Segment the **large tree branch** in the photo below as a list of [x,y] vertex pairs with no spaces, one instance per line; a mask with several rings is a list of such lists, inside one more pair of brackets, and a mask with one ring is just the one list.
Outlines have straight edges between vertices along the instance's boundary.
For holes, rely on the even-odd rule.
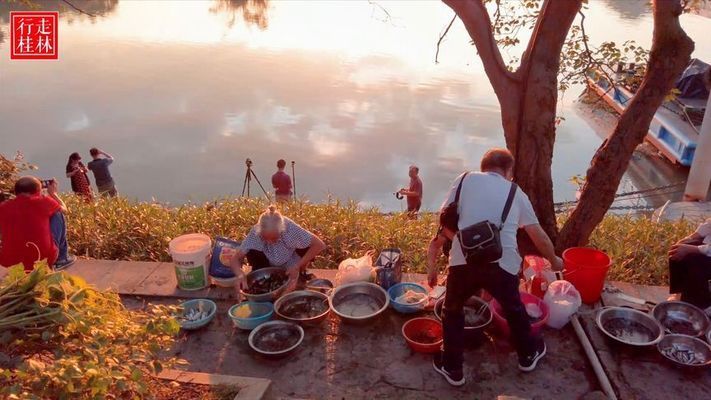
[[515,89],[517,80],[514,74],[507,69],[504,61],[495,39],[491,22],[487,9],[481,0],[443,0],[443,2],[451,8],[462,21],[476,47],[482,61],[486,73],[500,101],[505,95]]
[[597,151],[588,170],[580,201],[561,231],[557,245],[559,251],[572,246],[584,245],[595,227],[602,219],[613,201],[618,186],[636,147],[644,141],[654,114],[661,105],[678,77],[688,63],[695,44],[686,34],[679,23],[679,16],[682,12],[682,3],[678,0],[654,0],[654,21],[653,42],[646,73],[643,82],[621,117],[614,131]]
[[556,111],[558,95],[558,79],[560,68],[560,55],[568,33],[582,4],[582,0],[545,0],[541,9],[524,58],[518,71],[523,80],[521,103],[517,120],[518,128],[515,137],[507,139],[507,146],[514,154],[516,161],[514,174],[516,183],[529,195],[541,225],[553,239],[558,234],[553,203],[553,186],[551,170],[556,132]]

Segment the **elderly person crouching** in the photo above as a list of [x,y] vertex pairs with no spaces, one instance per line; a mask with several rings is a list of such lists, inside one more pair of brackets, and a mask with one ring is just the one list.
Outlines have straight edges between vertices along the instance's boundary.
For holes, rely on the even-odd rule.
[[293,290],[298,280],[300,273],[305,273],[307,267],[326,247],[323,241],[318,237],[297,224],[277,211],[276,207],[272,205],[269,209],[260,215],[258,222],[250,231],[241,245],[231,262],[231,267],[237,278],[236,283],[236,290],[246,289],[247,285],[244,272],[242,268],[245,257],[253,270],[269,267],[280,267],[285,269],[290,281],[289,290]]

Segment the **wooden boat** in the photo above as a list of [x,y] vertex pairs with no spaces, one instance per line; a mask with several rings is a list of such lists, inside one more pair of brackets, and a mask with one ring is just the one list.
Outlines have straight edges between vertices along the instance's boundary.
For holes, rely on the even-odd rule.
[[[650,125],[646,140],[656,147],[660,153],[673,162],[687,167],[691,165],[699,136],[698,131],[700,127],[709,94],[705,81],[711,81],[711,69],[709,65],[697,60],[693,59],[677,83],[679,93],[675,99],[665,102],[656,112]],[[617,112],[621,114],[626,108],[628,103],[634,95],[635,88],[630,87],[624,83],[634,67],[626,68],[619,66],[615,72],[610,69],[593,71],[587,75],[588,86]]]

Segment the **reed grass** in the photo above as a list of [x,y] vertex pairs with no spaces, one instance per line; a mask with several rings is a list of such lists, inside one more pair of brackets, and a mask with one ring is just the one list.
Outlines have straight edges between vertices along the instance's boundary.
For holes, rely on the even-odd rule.
[[[94,204],[88,204],[73,196],[66,196],[70,212],[68,216],[68,235],[72,252],[88,258],[145,261],[169,261],[168,242],[173,238],[186,233],[201,232],[213,237],[222,236],[239,240],[243,238],[267,205],[263,200],[247,198],[218,200],[208,203],[168,207],[153,203],[131,201],[124,198],[103,199]],[[427,244],[437,229],[437,216],[426,212],[417,220],[411,220],[403,213],[385,214],[376,208],[362,209],[356,203],[331,200],[325,203],[294,202],[283,206],[282,213],[323,238],[329,248],[313,262],[315,268],[337,268],[340,261],[348,257],[359,256],[371,248],[377,251],[389,247],[398,247],[404,252],[404,268],[409,272],[425,272]],[[667,281],[667,252],[671,244],[693,231],[694,226],[687,221],[656,223],[641,217],[608,215],[592,235],[590,245],[607,252],[614,261],[607,278],[642,284],[664,285]]]

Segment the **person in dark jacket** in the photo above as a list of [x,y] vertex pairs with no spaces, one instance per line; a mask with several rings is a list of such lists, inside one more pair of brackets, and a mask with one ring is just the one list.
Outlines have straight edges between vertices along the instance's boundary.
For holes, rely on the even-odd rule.
[[114,181],[109,170],[109,166],[113,163],[114,159],[112,156],[105,152],[96,148],[89,149],[93,160],[88,163],[88,169],[93,172],[98,191],[100,195],[114,197],[118,195],[118,192]]
[[669,285],[672,296],[669,300],[680,300],[690,303],[711,313],[711,217],[697,228],[695,232],[673,245],[669,253]]

